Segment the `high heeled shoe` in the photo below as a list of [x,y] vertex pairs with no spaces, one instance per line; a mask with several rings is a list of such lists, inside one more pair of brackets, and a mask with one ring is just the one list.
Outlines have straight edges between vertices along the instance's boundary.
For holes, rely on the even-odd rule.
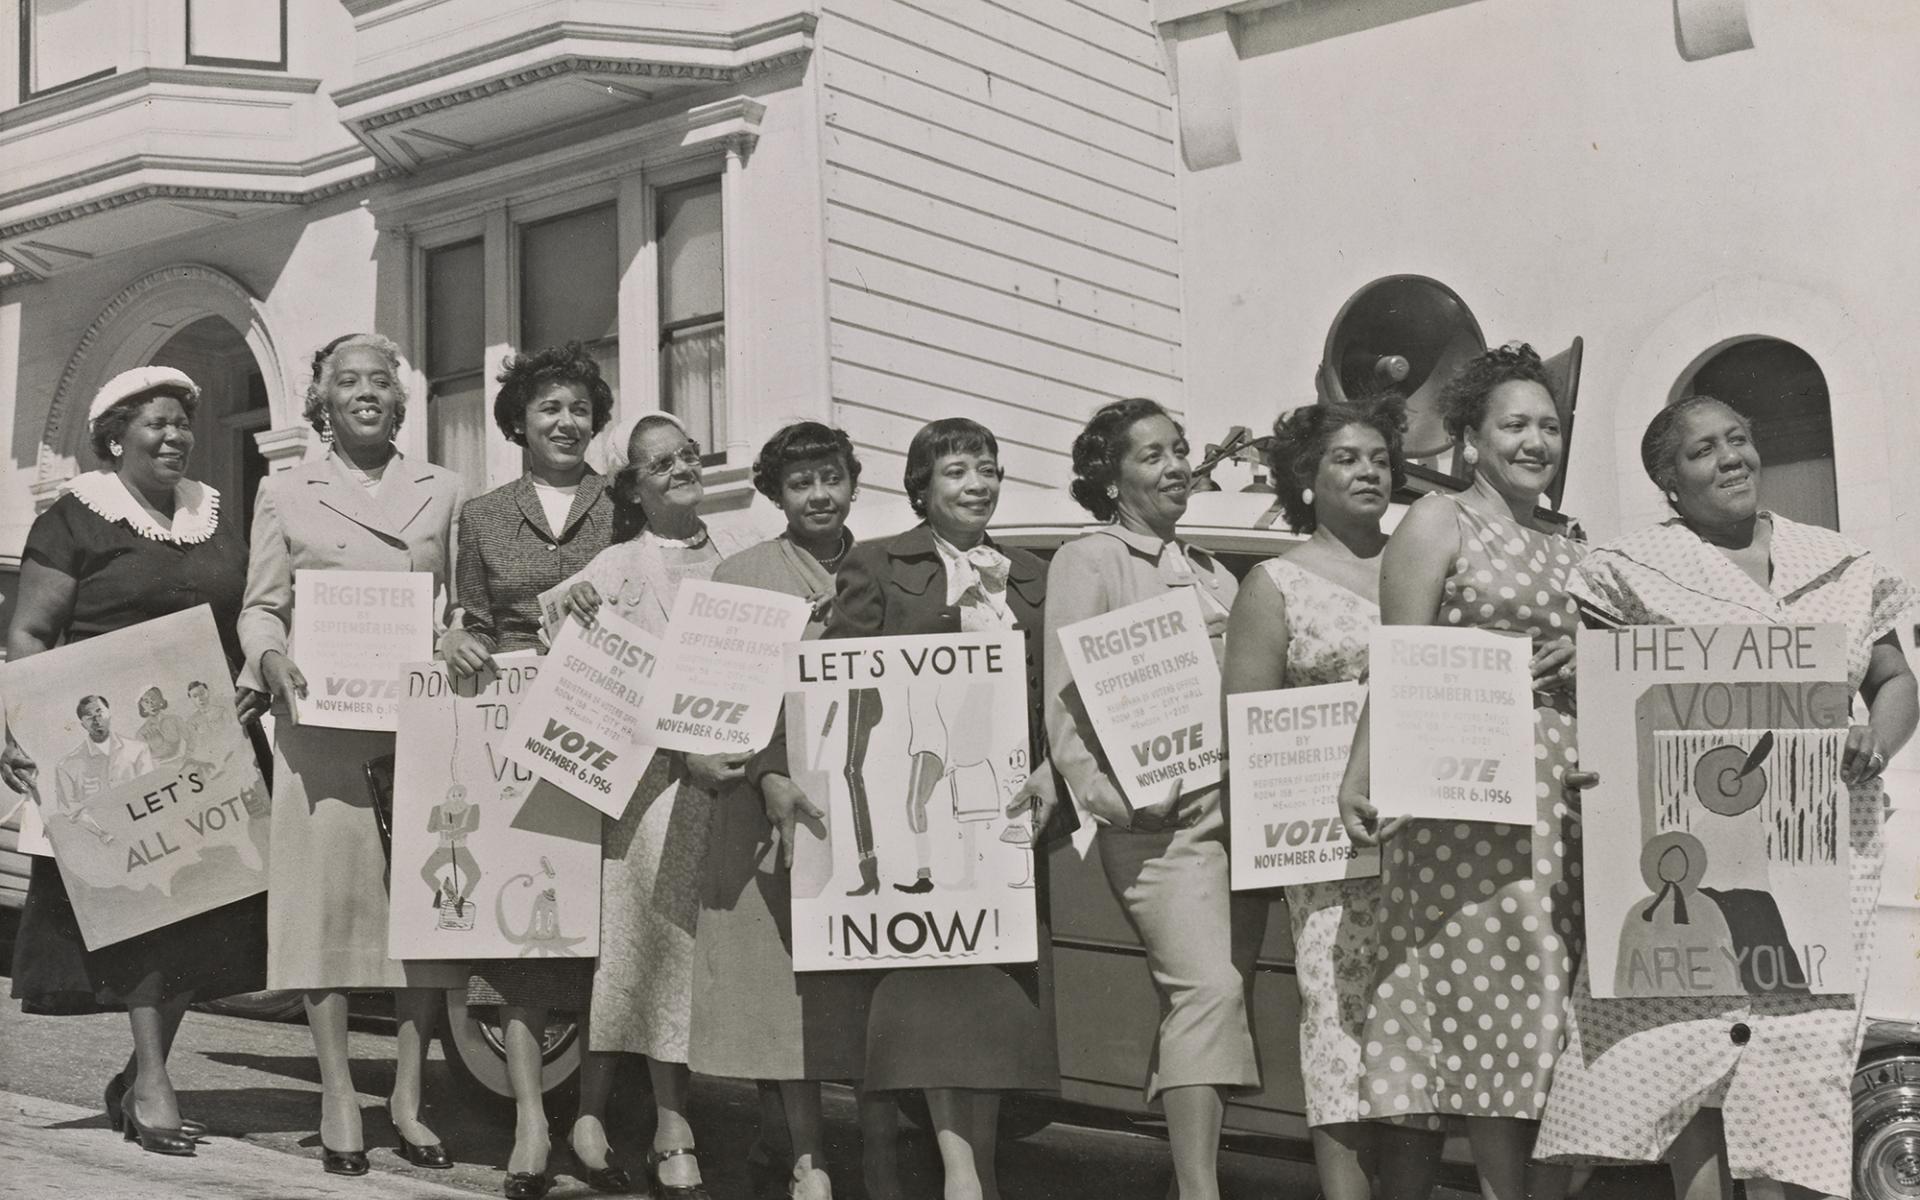
[[656,1200],[711,1200],[703,1180],[688,1184],[670,1184],[660,1178],[660,1167],[665,1161],[677,1157],[684,1156],[697,1159],[694,1147],[689,1146],[663,1150],[651,1150],[648,1155],[648,1166]]
[[614,1195],[624,1195],[633,1193],[633,1182],[630,1173],[616,1162],[610,1151],[605,1166],[595,1168],[588,1166],[577,1151],[573,1149],[570,1140],[564,1143],[573,1168],[570,1173],[585,1183],[595,1192]]
[[352,1177],[364,1176],[369,1173],[369,1162],[366,1150],[337,1151],[325,1146],[323,1141],[322,1146],[323,1153],[322,1158],[323,1168],[326,1173]]
[[[111,1078],[105,1089],[103,1104],[111,1129],[115,1132],[122,1132],[124,1128],[124,1117],[121,1111],[121,1103],[129,1088],[129,1083],[123,1071]],[[180,1127],[182,1133],[196,1140],[206,1135],[208,1128],[204,1123],[182,1115]]]
[[544,1172],[511,1172],[506,1175],[503,1184],[503,1194],[506,1200],[542,1200],[551,1188],[551,1180]]
[[453,1165],[452,1161],[441,1143],[436,1142],[429,1145],[415,1145],[401,1133],[397,1150],[400,1156],[409,1163],[417,1167],[433,1169],[450,1169]]
[[194,1140],[179,1129],[159,1129],[142,1126],[135,1113],[133,1095],[129,1092],[122,1096],[119,1108],[124,1126],[123,1136],[126,1141],[137,1141],[144,1151],[171,1156],[196,1156]]

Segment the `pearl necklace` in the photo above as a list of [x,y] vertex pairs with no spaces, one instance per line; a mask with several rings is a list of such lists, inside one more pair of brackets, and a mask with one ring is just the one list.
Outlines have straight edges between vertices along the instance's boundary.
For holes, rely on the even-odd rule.
[[831,556],[825,557],[815,556],[820,565],[830,573],[834,571],[851,549],[853,540],[850,531],[843,526],[838,548]]

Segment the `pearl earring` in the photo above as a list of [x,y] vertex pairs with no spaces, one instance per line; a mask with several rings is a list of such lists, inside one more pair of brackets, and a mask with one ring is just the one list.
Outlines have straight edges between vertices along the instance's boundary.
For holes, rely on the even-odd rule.
[[1105,489],[1105,494],[1108,499],[1117,499],[1118,493],[1117,485],[1109,484]]
[[123,452],[123,447],[118,441],[108,442],[108,449],[111,456],[115,458],[121,457]]
[[1677,491],[1670,490],[1665,493],[1669,503],[1677,505],[1679,498]]
[[1479,457],[1479,453],[1476,448],[1470,444],[1464,447],[1463,452],[1463,457],[1466,464],[1470,467],[1476,465]]
[[1304,488],[1301,493],[1303,503],[1309,506],[1313,505],[1315,494],[1313,488]]

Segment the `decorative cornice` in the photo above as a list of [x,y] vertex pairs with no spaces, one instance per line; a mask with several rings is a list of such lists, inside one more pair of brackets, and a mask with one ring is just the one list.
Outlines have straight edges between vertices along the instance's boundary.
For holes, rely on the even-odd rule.
[[18,105],[0,115],[0,133],[85,107],[102,99],[156,85],[166,85],[315,95],[320,89],[321,79],[239,69],[146,67],[118,73]]
[[119,176],[149,170],[234,174],[259,177],[311,178],[369,157],[364,147],[356,143],[310,159],[296,162],[276,162],[191,155],[137,154],[128,156],[82,171],[60,176],[47,182],[0,195],[0,211],[48,197],[69,193]]

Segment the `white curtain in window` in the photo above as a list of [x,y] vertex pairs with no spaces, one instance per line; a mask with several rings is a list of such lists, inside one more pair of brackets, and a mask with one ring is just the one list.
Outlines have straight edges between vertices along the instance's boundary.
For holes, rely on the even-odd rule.
[[[429,433],[428,452],[430,461],[457,473],[472,492],[485,490],[487,478],[487,437],[496,436],[486,402],[482,377],[476,374],[432,384],[432,393],[425,407]],[[410,405],[409,419],[415,419]]]
[[722,324],[716,323],[672,332],[661,350],[662,388],[663,407],[682,419],[692,436],[709,452],[723,451],[727,441],[725,328]]

